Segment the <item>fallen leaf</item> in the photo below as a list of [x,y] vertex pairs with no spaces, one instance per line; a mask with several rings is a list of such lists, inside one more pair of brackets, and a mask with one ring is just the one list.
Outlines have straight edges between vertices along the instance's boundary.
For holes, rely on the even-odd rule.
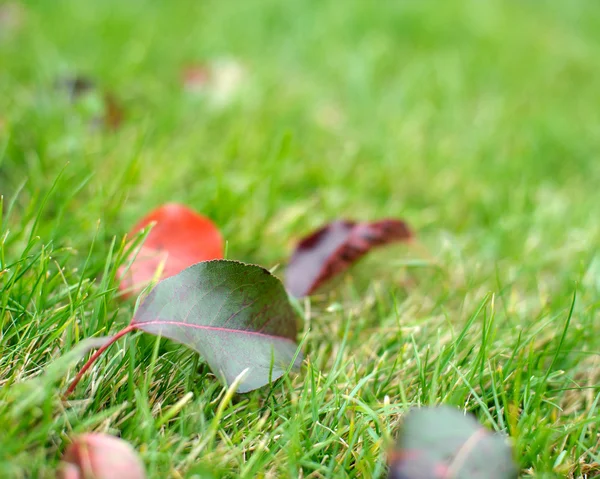
[[11,38],[13,34],[17,32],[24,24],[26,19],[26,11],[24,5],[20,2],[12,1],[14,2],[7,2],[0,4],[0,41]]
[[125,116],[124,109],[115,96],[115,95],[109,92],[105,92],[103,96],[104,98],[104,102],[105,110],[103,122],[106,127],[115,130],[121,125],[123,121]]
[[122,266],[119,271],[120,283],[119,288],[126,293],[131,291],[138,292],[148,285],[154,277],[159,267],[163,267],[161,278],[166,278],[177,274],[187,267],[199,262],[223,257],[223,242],[221,234],[215,225],[207,218],[182,205],[176,204],[166,204],[152,211],[133,227],[131,236],[152,224],[155,223],[128,271]]
[[207,65],[192,65],[184,68],[182,75],[182,81],[185,88],[190,91],[203,91],[207,86],[211,77],[211,73]]
[[261,387],[282,376],[290,365],[300,366],[302,359],[301,354],[294,359],[297,349],[296,338],[298,330],[297,318],[282,283],[267,270],[259,266],[228,260],[212,260],[198,263],[169,278],[158,283],[141,304],[129,326],[112,337],[111,343],[99,349],[82,368],[64,395],[68,396],[72,392],[83,374],[104,351],[114,342],[131,331],[138,330],[174,340],[199,352],[207,362],[212,370],[225,384],[230,385],[238,379],[237,392],[243,393]]
[[68,96],[70,101],[74,103],[90,96],[92,100],[88,106],[93,113],[92,125],[97,126],[103,126],[109,129],[117,129],[123,121],[125,116],[124,109],[114,94],[108,91],[102,91],[92,78],[82,75],[75,75],[61,78],[57,82],[57,88],[65,92]]
[[319,229],[300,241],[292,256],[286,272],[286,287],[290,293],[296,297],[303,297],[313,293],[328,280],[346,270],[373,248],[391,243],[410,240],[414,236],[404,221],[393,219],[386,219],[375,222],[357,222],[345,220],[333,222]]
[[222,57],[205,64],[188,65],[182,72],[182,82],[185,89],[189,92],[195,94],[205,94],[212,105],[217,108],[222,108],[230,104],[236,99],[247,76],[246,71],[242,64],[235,59]]
[[59,479],[110,479],[117,478],[140,479],[146,478],[144,467],[138,455],[131,445],[122,439],[101,433],[87,433],[76,437],[66,450],[62,459],[63,463],[58,474]]
[[228,384],[232,383],[238,375],[248,368],[247,376],[240,384],[237,392],[244,392],[269,384],[269,373],[273,381],[281,376],[292,361],[297,348],[295,341],[297,333],[296,315],[291,306],[281,282],[264,268],[233,261],[222,260],[202,262],[187,269],[175,277],[165,280],[155,287],[140,307],[132,322],[136,329],[175,340],[196,350],[206,359],[212,370]]
[[66,92],[68,95],[71,101],[74,101],[83,95],[96,89],[95,82],[89,77],[81,75],[76,75],[74,76],[66,76],[57,80],[57,88]]
[[418,408],[409,412],[403,422],[396,447],[389,455],[388,462],[390,469],[388,479],[517,479],[518,473],[512,457],[512,451],[507,441],[503,436],[493,433],[482,426],[473,415],[466,415],[457,409],[447,406]]

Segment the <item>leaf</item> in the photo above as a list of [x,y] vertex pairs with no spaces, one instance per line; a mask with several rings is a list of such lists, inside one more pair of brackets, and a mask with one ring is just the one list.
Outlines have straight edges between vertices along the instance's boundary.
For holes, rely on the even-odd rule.
[[465,415],[457,409],[447,406],[416,409],[409,412],[404,420],[396,448],[390,455],[388,461],[390,468],[388,479],[516,479],[519,474],[512,458],[512,451],[505,438],[484,428],[473,415]]
[[247,72],[244,66],[237,60],[233,58],[222,57],[203,64],[192,64],[183,69],[182,74],[182,81],[184,89],[192,95],[205,97],[211,106],[218,109],[226,107],[233,103],[239,96],[243,86],[247,78]]
[[187,267],[201,261],[223,258],[223,242],[221,234],[215,225],[207,218],[198,214],[185,206],[177,204],[166,204],[154,210],[135,225],[131,232],[133,235],[151,224],[155,223],[128,271],[123,267],[119,268],[120,289],[126,293],[132,290],[138,292],[151,282],[159,268],[165,266],[162,271],[161,278],[166,278],[177,274]]
[[101,479],[125,478],[132,479],[145,479],[146,477],[143,464],[136,451],[128,442],[116,437],[101,433],[88,433],[77,436],[65,451],[62,466],[58,474],[58,479],[84,479],[88,478]]
[[185,68],[182,73],[182,81],[185,88],[190,91],[195,91],[199,92],[205,89],[211,78],[211,72],[208,66],[200,64],[195,65],[191,65]]
[[404,221],[393,219],[387,219],[371,223],[343,220],[333,222],[317,230],[300,241],[293,254],[286,272],[286,287],[291,294],[296,297],[303,297],[313,293],[328,280],[344,271],[375,247],[385,245],[390,243],[410,240],[414,236]]
[[107,92],[103,94],[105,110],[104,119],[104,124],[107,128],[115,130],[120,126],[124,119],[125,115],[124,110],[114,94]]
[[108,91],[102,91],[91,77],[79,75],[61,77],[56,83],[56,87],[64,92],[68,97],[70,102],[74,104],[79,103],[84,104],[84,109],[88,114],[92,116],[91,121],[92,127],[103,126],[106,128],[114,130],[118,128],[124,119],[125,115],[123,108],[114,94]]
[[21,2],[10,1],[0,3],[0,42],[11,38],[13,34],[19,31],[25,25],[27,11]]
[[65,91],[68,95],[71,101],[75,101],[80,97],[96,89],[96,84],[91,78],[81,75],[74,76],[68,76],[61,78],[57,81],[57,88]]
[[[238,392],[245,392],[261,387],[282,376],[292,361],[297,349],[295,341],[297,333],[296,315],[292,308],[281,282],[264,268],[228,260],[202,262],[186,269],[176,276],[160,282],[151,292],[139,308],[131,324],[136,329],[175,340],[197,351],[204,357],[215,374],[230,385],[247,367],[249,371],[238,387]],[[299,366],[302,358],[298,358],[294,366]]]
[[145,332],[174,340],[193,349],[201,354],[214,372],[227,385],[231,385],[243,372],[243,377],[239,380],[237,392],[243,393],[261,387],[282,376],[290,366],[299,367],[302,360],[301,354],[297,354],[296,338],[298,330],[297,318],[282,283],[267,270],[259,266],[228,260],[212,260],[198,263],[169,278],[159,282],[140,305],[130,325],[111,338],[110,342],[98,350],[81,369],[65,393],[67,397],[75,388],[84,373],[106,349],[118,339],[136,329]]

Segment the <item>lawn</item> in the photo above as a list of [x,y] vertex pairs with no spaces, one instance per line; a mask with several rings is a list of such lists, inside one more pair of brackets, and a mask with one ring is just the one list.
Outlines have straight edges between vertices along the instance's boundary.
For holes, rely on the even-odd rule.
[[[0,5],[0,190],[3,199],[0,243],[0,478],[52,478],[66,445],[78,432],[101,431],[127,439],[139,452],[149,477],[244,478],[382,478],[387,474],[386,455],[406,411],[415,406],[445,403],[473,412],[486,427],[509,435],[523,477],[600,477],[600,60],[600,3],[582,1],[274,1],[117,1],[35,0]],[[84,377],[68,401],[60,397],[83,362],[65,355],[83,338],[113,334],[130,321],[136,301],[121,298],[115,273],[124,260],[124,237],[138,219],[157,206],[175,200],[213,219],[227,240],[227,257],[282,270],[297,240],[322,224],[342,217],[368,221],[392,216],[404,219],[416,233],[416,242],[374,252],[325,292],[299,302],[305,316],[299,337],[305,357],[302,369],[271,385],[244,395],[228,395],[199,355],[173,342],[138,333],[120,340]],[[212,85],[193,88],[181,73],[195,65],[215,65],[223,72]],[[76,74],[93,79],[98,88],[72,102],[59,84]],[[101,91],[111,91],[123,112],[123,121],[111,128],[98,124],[104,108]]]

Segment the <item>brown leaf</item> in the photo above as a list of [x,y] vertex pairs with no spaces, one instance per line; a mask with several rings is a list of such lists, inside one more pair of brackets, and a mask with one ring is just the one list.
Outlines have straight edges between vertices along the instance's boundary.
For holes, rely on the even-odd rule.
[[105,113],[104,118],[104,122],[105,126],[111,129],[116,130],[120,126],[124,119],[124,111],[122,107],[116,98],[112,93],[108,92],[104,94]]
[[109,129],[116,130],[122,123],[125,116],[124,110],[122,106],[114,93],[100,89],[92,78],[84,75],[76,75],[60,78],[56,84],[58,89],[64,91],[68,96],[70,101],[74,103],[81,99],[87,95],[100,95],[99,100],[102,110],[101,112],[97,112],[92,120],[92,124],[96,126],[103,126]]

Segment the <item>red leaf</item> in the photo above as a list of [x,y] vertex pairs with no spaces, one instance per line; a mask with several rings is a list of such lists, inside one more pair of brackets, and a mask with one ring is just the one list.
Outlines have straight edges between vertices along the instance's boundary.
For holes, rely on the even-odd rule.
[[207,218],[196,213],[183,205],[173,204],[166,204],[154,210],[135,225],[131,232],[132,235],[136,233],[155,222],[142,247],[128,272],[124,275],[124,267],[120,268],[119,275],[122,279],[119,286],[122,291],[129,291],[140,292],[154,277],[158,269],[162,264],[164,268],[160,277],[162,279],[175,275],[191,265],[199,262],[223,257],[223,243],[221,234],[215,225]]
[[393,219],[387,219],[370,223],[344,220],[332,222],[314,232],[300,242],[293,254],[286,272],[286,287],[291,294],[297,297],[301,297],[312,294],[325,282],[346,270],[354,263],[375,247],[395,242],[410,240],[414,236],[404,221]]
[[182,73],[182,80],[185,87],[189,90],[200,90],[206,87],[211,78],[211,74],[210,70],[207,66],[203,65],[192,65],[184,69]]
[[183,69],[181,77],[184,89],[190,93],[205,95],[213,107],[224,107],[232,103],[237,97],[247,77],[246,70],[242,64],[235,59],[222,57],[204,64],[197,64],[188,66]]

